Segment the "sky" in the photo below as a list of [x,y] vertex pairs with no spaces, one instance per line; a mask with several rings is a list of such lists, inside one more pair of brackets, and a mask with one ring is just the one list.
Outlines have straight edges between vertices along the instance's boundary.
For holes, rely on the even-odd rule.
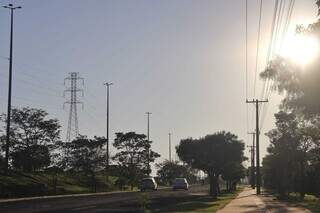
[[[181,139],[189,137],[197,138],[222,130],[229,131],[235,134],[248,145],[252,143],[247,131],[252,131],[254,119],[252,115],[253,106],[248,106],[249,112],[247,125],[245,53],[245,0],[154,0],[110,0],[100,1],[76,0],[62,1],[36,0],[16,1],[0,1],[2,5],[13,3],[24,8],[15,11],[14,30],[13,105],[19,107],[27,106],[45,109],[51,117],[59,119],[62,126],[62,139],[65,139],[68,114],[68,107],[63,108],[63,104],[69,97],[63,98],[64,80],[70,72],[78,72],[85,82],[84,86],[80,85],[84,92],[84,97],[79,99],[84,103],[84,109],[79,105],[78,109],[80,134],[91,136],[104,136],[106,132],[106,92],[103,82],[113,82],[110,91],[110,135],[113,142],[115,132],[134,131],[147,134],[147,111],[152,112],[150,119],[150,138],[153,142],[152,148],[162,155],[158,162],[168,158],[168,132],[172,133],[172,145],[177,145]],[[6,112],[7,103],[8,67],[10,18],[9,11],[3,8],[0,13],[0,111]],[[248,0],[248,98],[253,99],[253,88],[259,8],[257,0]],[[261,40],[258,62],[258,72],[264,70],[271,25],[273,1],[263,0],[261,26]],[[289,31],[292,34],[296,25],[312,23],[317,19],[317,9],[313,0],[296,0]],[[281,97],[274,93],[269,101],[267,114],[261,133],[267,132],[274,127],[273,113],[277,112]],[[265,155],[269,143],[267,138],[261,134],[261,158]],[[262,81],[258,78],[256,92],[260,94]],[[111,152],[116,152],[112,147]]]

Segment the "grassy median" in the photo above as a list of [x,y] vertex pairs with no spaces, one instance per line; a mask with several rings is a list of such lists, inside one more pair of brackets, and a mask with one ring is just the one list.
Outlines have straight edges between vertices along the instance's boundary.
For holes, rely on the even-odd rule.
[[214,199],[208,195],[198,195],[190,196],[183,198],[171,198],[172,202],[168,201],[167,204],[169,205],[164,205],[154,209],[149,212],[187,212],[191,213],[204,212],[211,212],[209,213],[215,212],[220,209],[224,207],[226,205],[238,195],[243,189],[244,188],[239,188],[239,189],[233,192],[224,192],[216,199]]

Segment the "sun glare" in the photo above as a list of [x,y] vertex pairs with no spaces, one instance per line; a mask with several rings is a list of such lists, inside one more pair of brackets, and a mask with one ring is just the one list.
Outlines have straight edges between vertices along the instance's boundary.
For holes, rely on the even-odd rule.
[[294,34],[287,37],[284,42],[280,54],[282,56],[290,59],[297,63],[302,65],[306,65],[314,60],[319,52],[319,44],[317,39],[313,37],[309,36],[301,35]]

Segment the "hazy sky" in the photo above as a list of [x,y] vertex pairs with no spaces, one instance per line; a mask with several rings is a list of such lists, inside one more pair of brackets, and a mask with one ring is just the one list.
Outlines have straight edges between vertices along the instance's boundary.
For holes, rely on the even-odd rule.
[[[172,142],[175,146],[181,138],[198,137],[221,130],[232,131],[247,143],[251,145],[251,138],[247,136],[245,89],[245,0],[108,0],[102,1],[76,0],[32,0],[20,1],[0,1],[3,5],[12,2],[24,8],[15,12],[13,99],[13,106],[29,106],[46,109],[51,116],[59,119],[62,125],[64,140],[68,111],[68,107],[63,111],[63,81],[69,72],[78,72],[85,79],[84,94],[84,110],[79,106],[79,123],[80,133],[89,136],[106,134],[106,127],[105,81],[113,82],[110,93],[110,129],[113,140],[115,131],[135,131],[139,133],[146,133],[147,122],[145,112],[151,111],[150,138],[154,141],[153,148],[162,155],[161,160],[168,157],[168,133],[173,132]],[[0,9],[0,89],[1,111],[6,112],[8,62],[5,58],[9,52],[9,10]],[[249,0],[249,98],[252,98],[255,54],[258,17],[258,5],[256,0]],[[296,0],[290,30],[297,24],[314,22],[317,12],[314,0]],[[263,70],[270,31],[273,1],[263,1],[261,55],[259,59],[259,71]],[[263,133],[273,127],[273,113],[277,111],[280,97],[275,95],[271,100],[266,120],[263,126]],[[262,157],[268,144],[267,138],[262,134],[261,141]],[[259,79],[257,92],[260,94],[261,83]],[[250,111],[250,128],[253,127]]]

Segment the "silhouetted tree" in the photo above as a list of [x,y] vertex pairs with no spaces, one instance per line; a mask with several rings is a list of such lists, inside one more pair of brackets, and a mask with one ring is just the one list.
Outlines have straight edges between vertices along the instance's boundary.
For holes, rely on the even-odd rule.
[[167,184],[171,185],[174,179],[177,178],[181,177],[182,178],[187,178],[187,179],[190,183],[195,182],[196,178],[195,173],[195,171],[188,166],[186,165],[182,165],[177,161],[169,161],[167,160],[162,163],[158,164],[157,163],[158,172],[157,170],[157,175],[160,180],[163,184]]
[[225,180],[227,184],[227,190],[229,191],[236,190],[236,185],[241,179],[245,177],[245,174],[246,170],[242,164],[243,163],[237,162],[232,162],[227,164],[226,164],[224,168],[223,167],[222,176],[223,180]]
[[[127,175],[128,182],[131,186],[132,190],[134,185],[136,185],[139,179],[150,174],[151,170],[148,164],[148,160],[151,163],[155,161],[156,158],[160,157],[160,155],[152,150],[151,149],[151,141],[146,140],[146,135],[142,134],[138,134],[134,132],[129,132],[127,133],[116,133],[116,137],[114,141],[113,145],[118,151],[113,158],[118,164],[121,168],[128,172],[123,175]],[[148,149],[149,151],[149,159],[148,156]]]
[[263,161],[263,169],[265,184],[270,187],[275,188],[282,196],[287,195],[291,192],[299,192],[303,198],[307,188],[307,171],[310,164],[309,152],[314,148],[312,137],[310,137],[310,128],[303,126],[303,121],[295,114],[281,111],[275,115],[277,128],[272,130],[267,133],[271,143],[268,149],[268,154]]
[[[2,135],[0,137],[0,171],[2,171],[4,169],[5,165],[5,160],[4,155],[5,145],[4,141],[5,143],[5,137],[6,136]],[[1,133],[1,129],[0,131]]]
[[104,137],[94,137],[94,139],[89,139],[84,136],[82,136],[70,142],[66,143],[65,142],[64,147],[67,151],[66,153],[68,153],[65,158],[66,164],[70,167],[72,171],[77,172],[78,174],[82,173],[90,178],[90,182],[92,186],[94,191],[96,192],[97,188],[96,189],[97,183],[96,173],[104,169],[106,165],[106,151],[104,147],[106,140]]
[[[291,60],[281,57],[277,57],[269,63],[266,70],[259,75],[262,79],[274,81],[272,89],[284,95],[280,108],[280,112],[276,114],[277,128],[268,133],[272,145],[268,149],[269,155],[264,158],[263,165],[265,183],[270,187],[275,188],[282,194],[286,194],[292,191],[298,191],[303,197],[306,190],[316,194],[313,189],[320,189],[320,182],[312,178],[318,178],[317,170],[320,163],[320,159],[315,157],[314,153],[320,153],[320,101],[319,97],[320,85],[320,54],[317,54],[314,60],[309,64],[303,67]],[[297,26],[296,33],[311,36],[315,38],[320,42],[320,20],[306,27],[301,26]],[[320,1],[315,1],[319,7]]]
[[[26,107],[21,109],[12,109],[12,114],[10,138],[10,155],[12,162],[12,166],[17,169],[29,172],[45,168],[50,165],[50,152],[56,148],[56,143],[59,139],[60,129],[60,125],[56,119],[47,119],[48,113],[40,109],[30,108]],[[1,121],[6,122],[6,116],[4,113],[1,117]]]
[[176,148],[176,150],[180,159],[188,164],[193,168],[205,171],[208,174],[210,183],[210,195],[216,198],[219,192],[218,179],[219,177],[230,163],[241,164],[245,159],[244,154],[243,156],[244,144],[239,140],[238,140],[237,136],[231,133],[222,131],[211,135],[208,135],[203,138],[198,139],[194,139],[190,138],[181,140],[179,145]]

